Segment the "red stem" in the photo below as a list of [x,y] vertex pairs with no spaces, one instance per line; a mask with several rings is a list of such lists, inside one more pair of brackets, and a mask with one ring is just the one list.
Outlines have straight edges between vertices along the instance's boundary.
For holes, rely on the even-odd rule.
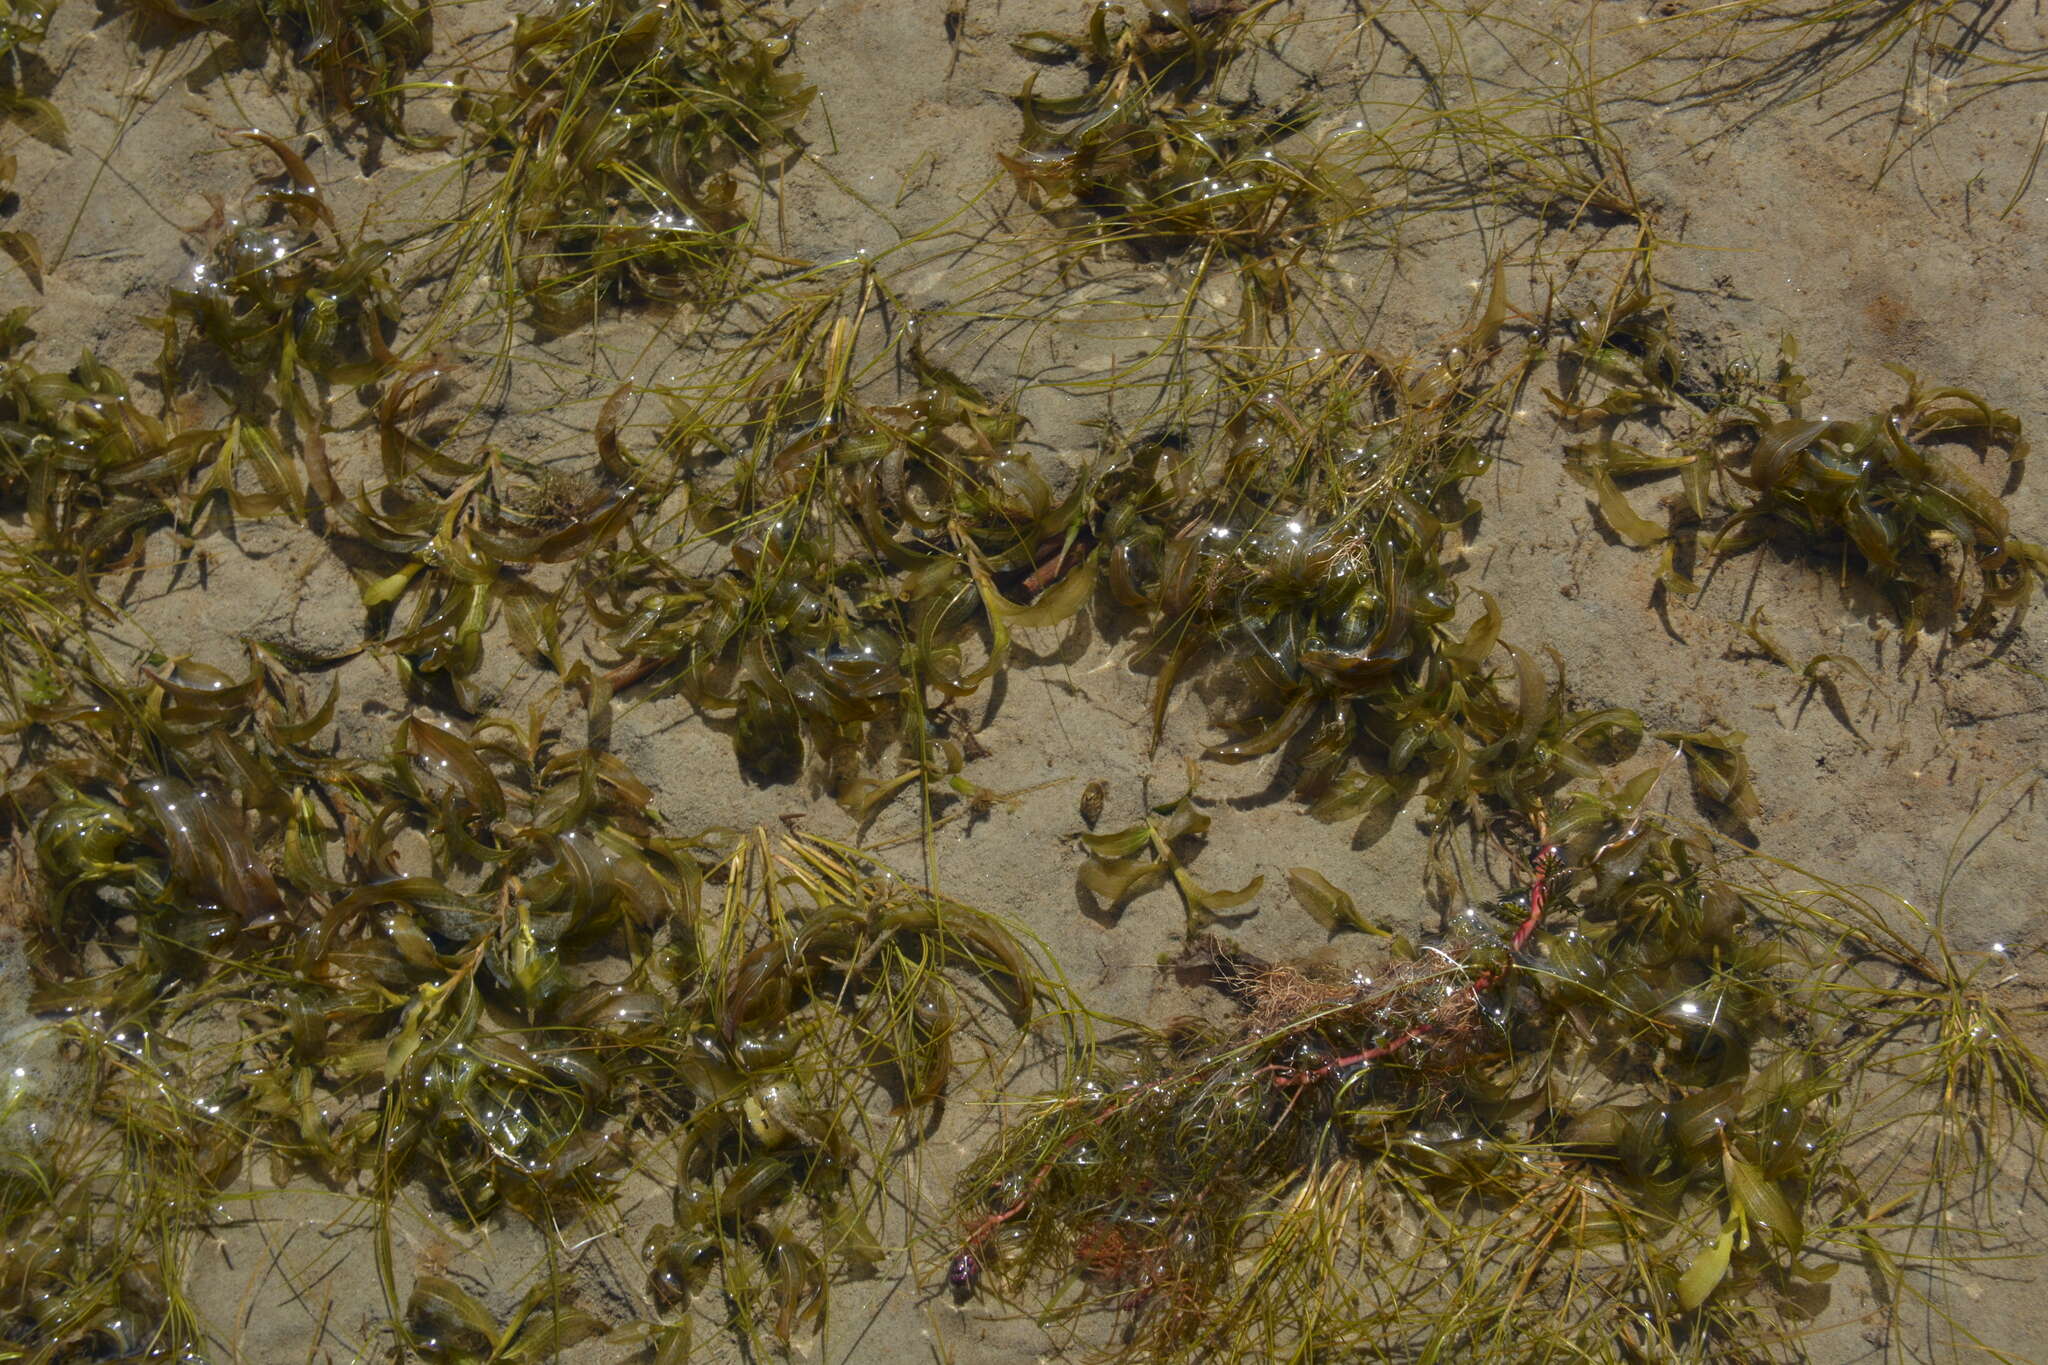
[[[1509,941],[1510,955],[1500,966],[1479,975],[1465,990],[1474,997],[1500,984],[1514,965],[1515,956],[1522,952],[1544,917],[1551,879],[1561,868],[1561,853],[1555,846],[1546,844],[1539,849],[1532,868],[1528,912]],[[1275,1073],[1275,1085],[1303,1087],[1336,1071],[1379,1060],[1436,1031],[1441,1026],[1434,1021],[1417,1024],[1385,1044],[1330,1061],[1304,1072],[1281,1066],[1267,1068]]]
[[[1544,918],[1552,878],[1562,869],[1561,851],[1547,843],[1539,849],[1532,867],[1528,913],[1509,940],[1510,957],[1498,967],[1480,975],[1465,990],[1475,996],[1498,985],[1512,968],[1515,956],[1522,952]],[[1033,1172],[1022,1195],[1007,1209],[988,1215],[967,1234],[961,1245],[962,1254],[974,1254],[994,1231],[1023,1211],[1058,1158],[1130,1101],[1126,1098],[1104,1110],[1090,1128],[1071,1135]],[[1388,1042],[1305,1071],[1277,1065],[1259,1069],[1273,1074],[1276,1086],[1301,1087],[1328,1076],[1334,1071],[1381,1059],[1434,1032],[1441,1026],[1432,1020],[1415,1025]],[[1150,1087],[1150,1082],[1131,1082],[1132,1097]]]

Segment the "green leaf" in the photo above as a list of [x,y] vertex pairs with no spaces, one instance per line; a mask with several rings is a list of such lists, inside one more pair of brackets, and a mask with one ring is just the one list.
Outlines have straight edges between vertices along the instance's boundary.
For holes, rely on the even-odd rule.
[[1484,589],[1474,589],[1475,593],[1484,606],[1480,619],[1472,624],[1463,640],[1455,644],[1446,646],[1443,651],[1446,656],[1468,664],[1477,665],[1483,663],[1498,642],[1503,619],[1501,610],[1495,597]]
[[1233,909],[1250,901],[1263,888],[1264,878],[1261,873],[1239,889],[1224,891],[1211,891],[1203,887],[1183,870],[1176,869],[1177,879],[1193,910],[1202,913]]
[[1804,1238],[1803,1221],[1777,1185],[1758,1168],[1737,1158],[1731,1153],[1723,1152],[1724,1178],[1731,1195],[1743,1213],[1770,1231],[1779,1242],[1795,1253],[1801,1248]]
[[1099,859],[1109,860],[1126,858],[1149,846],[1152,832],[1150,826],[1142,823],[1120,830],[1101,833],[1085,833],[1080,836],[1081,843]]
[[1582,1215],[1572,1227],[1572,1245],[1578,1249],[1628,1245],[1636,1234],[1628,1223],[1612,1210],[1595,1210]]
[[1735,819],[1746,823],[1756,818],[1762,807],[1751,783],[1749,769],[1743,747],[1747,737],[1741,732],[1700,731],[1690,732],[1660,731],[1653,737],[1676,746],[1684,753],[1696,793],[1707,802],[1724,807]]
[[1677,568],[1676,556],[1677,542],[1667,541],[1663,550],[1657,577],[1669,592],[1682,596],[1690,596],[1699,592],[1699,585]]
[[1374,924],[1358,910],[1352,897],[1311,868],[1294,866],[1287,873],[1289,887],[1297,902],[1328,931],[1333,933],[1346,928],[1384,935],[1387,931]]
[[1098,572],[1097,558],[1091,554],[1081,565],[1042,593],[1029,605],[1013,603],[991,589],[985,596],[991,611],[1011,627],[1029,628],[1054,626],[1062,623],[1072,616],[1087,602],[1093,591]]
[[31,285],[38,294],[44,292],[44,264],[36,239],[26,231],[11,230],[0,232],[0,251],[10,257],[28,278]]
[[1237,890],[1211,891],[1201,885],[1183,868],[1173,864],[1172,870],[1176,885],[1184,899],[1186,912],[1186,933],[1191,938],[1212,926],[1218,918],[1218,912],[1234,909],[1251,900],[1263,888],[1264,878],[1261,874]]
[[1184,798],[1159,813],[1167,817],[1158,826],[1156,831],[1160,840],[1170,843],[1184,837],[1205,835],[1211,824],[1209,816],[1195,807],[1191,797]]
[[1399,799],[1400,793],[1394,784],[1384,776],[1353,771],[1340,775],[1325,793],[1310,806],[1308,812],[1312,818],[1325,823],[1332,823],[1360,816],[1370,817],[1378,814]]
[[1667,533],[1665,529],[1635,511],[1605,468],[1580,460],[1567,460],[1566,469],[1573,478],[1593,493],[1603,521],[1614,533],[1634,547],[1643,548],[1664,539]]
[[1711,1245],[1698,1256],[1680,1278],[1677,1288],[1680,1305],[1686,1311],[1692,1311],[1705,1302],[1726,1276],[1735,1242],[1737,1221],[1730,1219]]
[[823,1209],[826,1248],[844,1272],[855,1278],[872,1278],[887,1258],[887,1252],[872,1229],[867,1218],[853,1199],[841,1197],[828,1202]]
[[504,595],[505,621],[509,636],[515,650],[531,664],[559,668],[558,613],[553,600],[541,593],[529,591],[513,591]]
[[1124,859],[1120,860],[1090,860],[1079,872],[1079,883],[1113,907],[1119,907],[1131,899],[1160,885],[1165,879],[1170,866],[1163,860]]
[[21,126],[29,135],[59,151],[69,151],[67,126],[61,114],[53,103],[45,98],[0,91],[0,114]]
[[406,1325],[417,1346],[430,1341],[436,1344],[438,1357],[443,1360],[481,1359],[495,1352],[501,1328],[494,1317],[469,1293],[451,1280],[438,1276],[422,1275],[416,1280],[406,1306]]
[[523,1310],[517,1326],[507,1334],[511,1339],[501,1344],[494,1358],[501,1365],[522,1365],[526,1362],[554,1361],[566,1349],[582,1341],[605,1336],[606,1329],[602,1321],[585,1310],[562,1307],[552,1301],[556,1291],[553,1286],[543,1284],[528,1299],[546,1298],[544,1302],[530,1302]]
[[415,562],[383,578],[364,583],[360,589],[365,607],[375,607],[390,602],[400,595],[424,566]]
[[1024,33],[1011,40],[1012,49],[1026,59],[1048,63],[1061,63],[1074,60],[1080,50],[1064,35],[1046,30],[1037,30]]
[[1525,756],[1530,753],[1550,712],[1550,690],[1542,668],[1528,652],[1515,645],[1507,644],[1506,648],[1515,664],[1517,683],[1515,750],[1518,755]]
[[1294,737],[1302,728],[1321,704],[1322,698],[1312,690],[1305,690],[1290,701],[1273,722],[1257,733],[1242,740],[1210,747],[1203,755],[1207,758],[1235,762],[1273,752]]

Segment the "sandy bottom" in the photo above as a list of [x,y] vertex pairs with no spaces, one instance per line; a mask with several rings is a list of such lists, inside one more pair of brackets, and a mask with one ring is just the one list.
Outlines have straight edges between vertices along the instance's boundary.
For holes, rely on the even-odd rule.
[[[2016,1001],[2040,998],[2047,815],[2034,790],[2048,736],[2048,667],[2036,630],[1960,647],[1903,631],[1852,574],[1784,545],[1728,559],[1688,598],[1657,592],[1657,555],[1618,543],[1568,476],[1539,382],[1477,494],[1485,506],[1465,550],[1466,582],[1499,598],[1511,640],[1555,648],[1582,703],[1635,707],[1650,728],[1742,730],[1763,804],[1752,836],[1769,855],[1938,908],[1958,949],[2009,956]],[[1544,78],[1525,61],[1551,41],[1616,73],[1612,123],[1665,242],[1655,259],[1690,357],[1763,359],[1797,336],[1822,409],[1872,412],[1901,392],[1887,364],[1974,389],[2033,424],[2048,408],[2048,174],[2027,183],[2043,122],[2039,85],[1983,93],[1921,79],[1900,103],[1904,57],[1775,104],[1758,93],[1686,106],[1655,98],[1689,74],[1655,55],[1688,5],[1516,4],[1461,25],[1468,69],[1506,84]],[[0,135],[21,163],[6,225],[35,233],[47,262],[41,293],[0,274],[0,299],[37,304],[38,355],[50,365],[86,346],[130,373],[153,366],[164,287],[205,250],[216,199],[234,204],[274,163],[222,134],[248,125],[296,133],[343,221],[392,238],[457,192],[443,154],[333,139],[300,103],[300,84],[274,62],[215,74],[212,38],[126,22],[76,2],[61,9],[42,53],[70,130],[67,152],[12,131]],[[793,60],[822,91],[803,156],[782,175],[763,223],[775,251],[805,261],[887,260],[907,298],[965,313],[1004,234],[1042,241],[1047,229],[1014,197],[993,156],[1015,142],[1014,92],[1028,70],[1006,39],[1076,19],[1067,0],[974,0],[953,43],[936,2],[825,0],[803,19]],[[1014,917],[1042,937],[1094,1009],[1152,1024],[1214,1005],[1157,967],[1181,933],[1181,906],[1164,890],[1106,914],[1075,891],[1077,801],[1088,782],[1106,783],[1105,828],[1178,791],[1186,761],[1217,740],[1221,681],[1180,688],[1155,747],[1148,712],[1154,663],[1112,624],[1028,632],[1004,686],[971,706],[977,784],[1016,797],[938,831],[931,862],[945,893]],[[228,1358],[267,1362],[368,1359],[386,1318],[363,1208],[337,1193],[268,1189],[257,1175],[244,1204],[190,1266],[190,1287]],[[349,567],[322,538],[282,521],[210,533],[183,559],[164,536],[124,588],[106,644],[235,666],[244,636],[331,655],[359,641],[364,617]],[[1402,242],[1340,263],[1322,280],[1336,331],[1392,356],[1420,351],[1470,318],[1491,260],[1507,257],[1510,299],[1529,316],[1597,298],[1635,228],[1495,223],[1477,213],[1406,227]],[[1196,866],[1212,886],[1266,879],[1236,936],[1260,955],[1360,954],[1350,938],[1332,944],[1286,895],[1288,867],[1315,867],[1386,923],[1435,929],[1415,811],[1370,842],[1304,817],[1277,759],[1203,767],[1214,825]],[[1092,421],[1141,422],[1143,402],[1087,383],[1137,347],[1128,300],[1171,294],[1171,267],[1109,260],[1038,304],[1027,323],[960,322],[947,339],[954,366],[995,387],[1044,375],[1021,399],[1033,443],[1073,463],[1087,459]],[[638,313],[546,342],[520,334],[488,439],[527,458],[587,464],[595,409],[620,380],[689,373],[697,333]],[[903,1248],[884,1278],[838,1290],[820,1360],[1025,1361],[1065,1348],[997,1305],[954,1306],[922,1236],[936,1211],[908,1201],[884,1235]],[[838,838],[855,829],[813,780],[766,788],[742,780],[727,737],[680,699],[626,698],[612,740],[678,829],[787,821]],[[1318,106],[1340,117],[1366,81],[1415,79],[1390,37],[1441,55],[1453,26],[1302,3],[1282,60],[1260,68],[1272,88],[1312,81]],[[504,1297],[540,1261],[537,1235],[514,1225],[459,1231],[423,1207],[398,1212],[398,1255]],[[2026,1258],[1968,1266],[1929,1289],[2010,1359],[2048,1359],[2048,1319]],[[634,1230],[663,1215],[659,1182],[645,1180],[609,1218],[569,1237],[583,1299],[626,1319],[644,1312],[647,1279]],[[407,705],[390,661],[369,650],[334,666],[343,745],[372,752]],[[1862,667],[1833,704],[1756,648],[1742,628],[1760,606],[1789,655],[1844,654]],[[1815,1343],[1817,1358],[1963,1359],[1971,1352],[1939,1327],[1912,1341],[1866,1339],[1853,1323]],[[908,1172],[909,1189],[942,1195],[982,1112],[965,1094]],[[478,5],[445,13],[436,61],[503,61],[504,14]],[[502,649],[484,664],[482,690],[505,713],[548,699],[554,684]],[[916,810],[902,801],[867,832],[918,874]],[[2048,31],[2032,6],[1993,7],[2004,43],[2040,51]],[[2048,537],[2048,507],[2031,481],[2008,499],[2020,535]],[[344,425],[329,441],[344,469],[374,462],[374,428]],[[965,207],[959,234],[928,250],[888,252]],[[0,988],[18,1019],[27,980],[11,954]],[[2039,1221],[2040,1200],[2014,1190],[2012,1231]],[[474,344],[458,372],[487,377],[494,357]],[[1680,818],[1696,817],[1683,783],[1661,797]],[[449,117],[431,95],[417,102],[424,125]],[[589,1345],[575,1359],[625,1358],[622,1347]]]

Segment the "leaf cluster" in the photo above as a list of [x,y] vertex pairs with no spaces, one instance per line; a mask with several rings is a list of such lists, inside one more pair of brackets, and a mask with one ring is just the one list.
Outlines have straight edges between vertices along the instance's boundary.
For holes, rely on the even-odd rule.
[[1062,1318],[1108,1315],[1129,1352],[1146,1359],[1272,1359],[1300,1349],[1536,1355],[1620,1331],[1651,1357],[1723,1339],[1788,1353],[1836,1267],[1811,1252],[1854,1213],[1841,1204],[1831,1082],[1802,1032],[1807,1015],[1774,977],[1781,952],[1698,839],[1662,828],[1643,816],[1654,772],[1623,788],[1577,795],[1558,809],[1551,835],[1571,873],[1568,889],[1530,887],[1458,915],[1442,940],[1358,966],[1264,964],[1230,949],[1221,985],[1244,1011],[1232,1025],[1178,1025],[1042,1097],[994,1137],[959,1186],[959,1222],[977,1270],[1009,1293],[1043,1294]]
[[[873,784],[860,770],[870,726],[886,734],[891,721],[914,765],[940,744],[935,710],[985,689],[1009,659],[1013,630],[1061,624],[1090,602],[1098,575],[1083,532],[1090,506],[1085,479],[1056,492],[1054,477],[1019,441],[1021,423],[1010,404],[985,394],[927,358],[912,334],[910,367],[919,387],[890,403],[862,401],[845,381],[852,320],[841,318],[812,349],[765,375],[744,419],[706,433],[701,419],[684,423],[694,440],[674,458],[721,468],[724,477],[696,479],[689,533],[670,546],[639,541],[605,565],[591,608],[621,654],[663,669],[697,706],[733,718],[734,749],[749,774],[783,780],[800,772],[808,748],[821,756],[839,799],[862,816],[903,783]],[[690,562],[706,538],[724,552],[708,571]]]
[[298,466],[287,457],[267,428],[232,419],[224,429],[188,425],[175,413],[156,416],[135,396],[127,379],[87,351],[68,372],[39,369],[29,339],[29,309],[8,314],[0,344],[0,503],[12,518],[0,539],[11,572],[56,596],[94,602],[93,576],[137,552],[141,535],[168,520],[189,528],[216,495],[249,516],[304,505]]
[[161,1089],[161,1081],[183,1078],[145,1035],[129,1031],[93,1056],[83,1079],[93,1087],[94,1107],[53,1114],[36,1104],[13,1070],[0,1111],[7,1136],[0,1157],[0,1355],[37,1365],[78,1360],[150,1360],[197,1356],[205,1341],[181,1289],[183,1248],[150,1223],[155,1213],[217,1197],[235,1178],[234,1145],[199,1105]]
[[[81,704],[44,711],[77,756],[38,769],[4,794],[9,818],[27,832],[45,898],[33,917],[42,981],[35,1000],[111,1078],[92,1093],[111,1106],[130,1078],[157,1109],[131,1117],[145,1141],[184,1146],[174,1213],[115,1225],[138,1258],[202,1227],[200,1190],[222,1188],[247,1161],[267,1161],[279,1186],[298,1176],[367,1190],[380,1209],[413,1188],[468,1225],[507,1215],[554,1229],[603,1204],[647,1161],[675,1162],[675,1215],[646,1245],[655,1301],[677,1307],[715,1270],[742,1311],[744,1335],[786,1343],[822,1326],[828,1266],[871,1268],[884,1254],[869,1223],[891,1157],[974,1063],[1034,1015],[1048,979],[1032,953],[993,916],[914,892],[871,858],[821,841],[714,830],[686,839],[667,832],[649,789],[609,752],[571,746],[539,721],[488,717],[460,729],[416,713],[396,725],[387,755],[353,759],[332,748],[333,694],[314,706],[287,666],[257,650],[240,678],[191,660],[160,661],[130,684],[99,673],[79,682]],[[550,1297],[486,1332],[468,1301],[427,1277],[393,1318],[427,1358],[456,1360],[544,1353],[590,1325]],[[182,1116],[202,1096],[203,1144]]]
[[1969,441],[2003,453],[2011,477],[2018,477],[2027,449],[2020,421],[1968,389],[1924,387],[1912,373],[1900,370],[1908,391],[1896,404],[1857,420],[1804,416],[1796,398],[1778,409],[1756,405],[1727,419],[1722,434],[1739,433],[1742,466],[1733,477],[1750,495],[1719,527],[1708,548],[1715,554],[1733,553],[1782,528],[1810,542],[1846,544],[1905,622],[1944,622],[1959,639],[1984,633],[2001,614],[2021,615],[2048,566],[2048,551],[2014,536],[2003,499],[1943,454],[1940,445]]
[[593,477],[574,478],[485,449],[466,448],[432,416],[442,377],[430,366],[413,369],[387,386],[377,409],[381,473],[345,495],[330,468],[317,471],[334,533],[372,553],[358,582],[379,645],[397,658],[404,683],[421,695],[443,694],[471,713],[483,706],[472,680],[484,656],[486,632],[502,619],[518,653],[588,687],[590,670],[569,664],[561,644],[563,602],[575,580],[544,577],[552,566],[569,564],[619,536],[648,498],[631,469],[611,460]]
[[1287,272],[1281,259],[1320,230],[1365,207],[1372,197],[1358,174],[1346,164],[1341,139],[1313,149],[1297,146],[1315,111],[1305,100],[1283,108],[1265,108],[1255,96],[1224,93],[1229,70],[1258,33],[1257,22],[1273,2],[1250,4],[1154,4],[1135,17],[1116,5],[1092,5],[1086,27],[1078,33],[1033,32],[1012,42],[1018,53],[1043,66],[1077,66],[1086,88],[1074,96],[1050,97],[1037,93],[1037,72],[1014,98],[1024,121],[1017,148],[999,158],[1031,203],[1087,240],[1123,242],[1144,257],[1213,252],[1245,264],[1249,280],[1274,303],[1285,303]]
[[[49,99],[29,93],[29,76],[37,72],[41,62],[37,49],[45,39],[56,5],[38,0],[6,0],[0,7],[0,121],[18,124],[35,137],[63,151],[67,146],[67,125],[60,111]],[[5,182],[12,177],[13,165],[11,157],[0,163],[0,193],[5,193]]]
[[[67,124],[50,99],[30,93],[26,78],[40,63],[35,50],[45,37],[54,5],[44,6],[40,0],[5,0],[0,5],[0,124],[17,123],[33,136],[62,151],[68,148]],[[0,248],[27,277],[32,287],[41,293],[44,268],[41,248],[34,235],[22,229],[0,230]],[[12,152],[0,151],[0,202],[11,215],[16,197],[12,184],[19,164]]]
[[1211,821],[1196,803],[1197,769],[1190,761],[1188,790],[1179,798],[1150,806],[1140,823],[1115,831],[1078,835],[1089,856],[1078,875],[1079,886],[1115,908],[1170,879],[1186,910],[1186,939],[1191,942],[1217,922],[1219,915],[1248,903],[1264,885],[1260,875],[1239,889],[1219,891],[1206,888],[1189,872],[1182,855],[1183,841],[1201,840],[1206,834]]
[[1439,815],[1481,801],[1518,811],[1567,779],[1593,777],[1601,759],[1626,750],[1641,733],[1641,721],[1625,709],[1578,709],[1533,653],[1502,641],[1503,615],[1483,590],[1479,619],[1459,628],[1456,527],[1473,510],[1464,489],[1488,464],[1475,427],[1492,413],[1490,394],[1472,382],[1498,323],[1498,290],[1492,311],[1428,367],[1357,354],[1340,359],[1335,382],[1321,376],[1261,391],[1224,430],[1224,452],[1209,482],[1178,496],[1168,447],[1135,446],[1103,476],[1105,579],[1117,600],[1143,613],[1162,659],[1154,691],[1154,727],[1182,671],[1210,655],[1239,661],[1247,704],[1239,738],[1211,747],[1208,757],[1236,763],[1284,751],[1299,765],[1295,788],[1319,818],[1379,820],[1420,788]]
[[[1677,592],[1695,589],[1677,566],[1677,552],[1694,544],[1712,560],[1732,555],[1777,535],[1844,552],[1908,627],[1932,624],[1961,640],[1982,634],[2001,618],[2018,621],[2048,566],[2048,551],[2013,534],[2004,498],[1954,461],[1943,448],[1966,444],[2003,461],[2006,493],[2018,485],[2028,448],[2021,421],[1969,389],[1925,386],[1912,372],[1893,367],[1907,385],[1901,400],[1860,418],[1805,415],[1811,387],[1797,367],[1798,349],[1788,338],[1773,377],[1737,376],[1718,394],[1686,389],[1668,301],[1634,274],[1597,320],[1567,328],[1565,391],[1548,395],[1561,418],[1594,438],[1567,446],[1567,470],[1593,493],[1602,521],[1616,535],[1639,548],[1667,541],[1663,581]],[[1664,524],[1634,510],[1622,485],[1675,472],[1681,479],[1680,497]],[[1627,423],[1663,423],[1669,413],[1688,420],[1660,452],[1620,439]]]
[[544,329],[567,330],[588,322],[602,302],[701,299],[721,295],[748,258],[750,218],[739,173],[763,176],[798,146],[795,133],[816,93],[799,75],[783,69],[794,39],[748,5],[675,5],[627,0],[563,1],[516,20],[509,75],[502,85],[479,80],[465,90],[457,111],[485,165],[503,176],[489,198],[506,217],[481,224],[499,261]]
[[313,78],[316,103],[328,120],[352,118],[411,149],[432,149],[442,140],[407,129],[405,110],[408,74],[425,61],[433,46],[433,5],[393,0],[142,0],[143,7],[177,25],[207,29],[237,40],[255,37],[274,47]]
[[162,373],[169,388],[179,386],[187,356],[209,348],[242,377],[274,387],[296,416],[308,417],[315,409],[306,392],[308,380],[360,384],[376,378],[393,363],[387,336],[397,327],[397,306],[383,271],[390,249],[378,241],[347,242],[304,159],[286,143],[258,131],[241,135],[278,156],[284,185],[254,193],[245,209],[249,216],[228,221],[207,256],[169,290]]

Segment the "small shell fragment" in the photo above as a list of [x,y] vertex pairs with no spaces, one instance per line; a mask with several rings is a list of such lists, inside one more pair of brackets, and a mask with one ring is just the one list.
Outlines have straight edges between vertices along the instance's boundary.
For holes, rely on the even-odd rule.
[[1078,806],[1080,817],[1091,830],[1095,827],[1103,811],[1108,790],[1106,780],[1095,779],[1088,782],[1083,789]]

